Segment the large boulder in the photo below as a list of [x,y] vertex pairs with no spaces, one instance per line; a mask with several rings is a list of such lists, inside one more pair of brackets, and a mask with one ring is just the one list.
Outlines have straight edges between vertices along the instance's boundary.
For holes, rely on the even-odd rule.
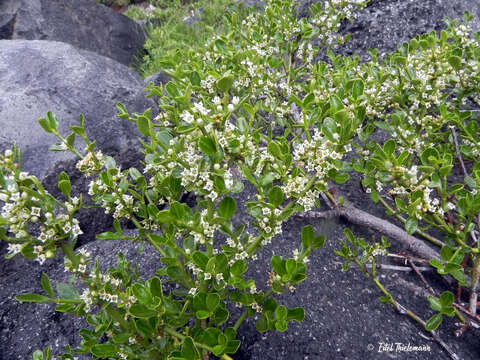
[[[55,193],[58,173],[63,170],[71,174],[75,193],[85,191],[89,181],[75,169],[76,158],[70,153],[48,152],[49,147],[57,140],[54,136],[43,131],[37,122],[38,118],[45,117],[47,111],[54,111],[60,122],[60,132],[66,136],[69,132],[69,126],[79,124],[79,115],[83,113],[86,119],[86,132],[90,140],[96,140],[99,148],[106,154],[114,156],[119,164],[124,168],[134,165],[141,157],[139,145],[137,141],[139,134],[134,123],[117,117],[116,102],[123,102],[130,112],[144,112],[147,108],[155,106],[154,102],[145,98],[144,85],[139,75],[127,67],[111,59],[92,52],[81,50],[67,43],[48,41],[0,40],[0,95],[0,150],[4,151],[15,142],[22,152],[23,169],[43,180],[48,190]],[[85,215],[83,232],[90,235],[104,231],[106,226],[111,220],[100,213],[95,216]],[[76,145],[83,152],[84,145],[79,138]]]
[[142,27],[127,17],[105,6],[99,4],[94,0],[1,0],[0,5],[0,39],[54,40],[69,43],[82,49],[93,51],[116,60],[126,65],[131,64],[142,49],[146,38]]

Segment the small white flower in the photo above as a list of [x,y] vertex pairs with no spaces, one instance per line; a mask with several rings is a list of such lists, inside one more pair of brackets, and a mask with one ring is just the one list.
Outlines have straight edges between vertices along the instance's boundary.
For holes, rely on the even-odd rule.
[[193,287],[189,290],[189,294],[193,296],[196,294],[197,290],[197,288]]

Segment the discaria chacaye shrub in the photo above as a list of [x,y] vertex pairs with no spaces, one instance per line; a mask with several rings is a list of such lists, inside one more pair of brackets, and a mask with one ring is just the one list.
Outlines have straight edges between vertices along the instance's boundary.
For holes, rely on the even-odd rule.
[[[22,302],[56,302],[56,310],[85,317],[90,327],[80,331],[83,341],[78,349],[67,348],[61,359],[72,359],[74,353],[92,354],[94,358],[135,359],[204,359],[211,354],[226,360],[241,346],[235,335],[245,318],[255,316],[257,331],[286,330],[290,321],[303,321],[303,308],[288,309],[275,300],[276,295],[297,286],[306,279],[308,259],[314,249],[324,246],[325,237],[316,234],[310,225],[301,229],[299,245],[290,258],[273,255],[268,284],[258,284],[244,275],[250,262],[282,232],[282,224],[298,212],[306,213],[320,207],[320,196],[340,210],[345,202],[328,191],[332,182],[344,183],[354,171],[362,176],[362,184],[372,201],[384,204],[388,213],[404,223],[406,232],[432,242],[439,250],[439,257],[428,259],[440,276],[449,276],[471,292],[469,310],[457,307],[451,291],[428,298],[436,315],[425,321],[415,314],[411,316],[433,334],[445,316],[459,318],[464,325],[475,319],[480,263],[478,236],[480,204],[480,142],[478,120],[469,107],[479,103],[480,59],[479,34],[473,35],[469,27],[471,16],[448,22],[446,30],[420,35],[381,60],[373,50],[370,61],[361,64],[358,57],[335,56],[334,46],[348,40],[337,34],[341,20],[355,18],[355,11],[366,6],[367,0],[333,0],[314,4],[308,18],[297,19],[294,0],[268,0],[263,11],[239,9],[226,12],[223,31],[195,50],[171,53],[161,62],[172,79],[163,89],[150,84],[148,91],[157,98],[161,114],[154,118],[150,109],[141,114],[130,114],[122,104],[118,104],[118,117],[137,123],[144,159],[137,168],[121,169],[112,157],[106,156],[85,136],[83,116],[69,135],[58,133],[58,119],[51,113],[38,121],[43,129],[58,139],[52,150],[73,152],[79,159],[76,167],[90,179],[88,196],[114,218],[114,232],[99,233],[97,238],[107,240],[126,239],[149,243],[158,251],[164,265],[143,282],[134,267],[120,255],[117,266],[103,273],[87,251],[74,249],[75,240],[82,231],[74,215],[85,205],[81,196],[73,193],[68,175],[63,171],[58,177],[58,186],[67,201],[50,196],[35,176],[21,171],[20,152],[15,146],[0,156],[1,237],[8,242],[8,258],[19,254],[42,263],[61,249],[65,256],[65,268],[83,284],[80,291],[74,285],[62,284],[65,291],[55,292],[48,276],[43,273],[41,282],[44,294],[22,294],[15,297]],[[344,269],[355,263],[384,293],[383,301],[400,306],[382,285],[375,273],[375,258],[389,250],[386,238],[378,242],[357,238],[348,228],[337,254],[345,259]],[[245,180],[255,186],[256,196],[245,204],[252,219],[235,227],[231,220],[238,206],[232,195],[243,192]],[[376,128],[390,136],[382,145],[369,138]],[[135,236],[126,236],[121,228],[128,220],[138,229]],[[244,311],[235,319],[230,319],[229,305],[238,304]],[[179,202],[183,193],[195,195],[195,207]],[[35,351],[34,359],[51,359],[49,348]],[[444,237],[440,240],[427,233],[432,227],[441,231]],[[452,169],[461,164],[463,176],[452,178]],[[320,51],[328,55],[327,61],[314,60]],[[166,280],[176,283],[175,291],[164,285]]]

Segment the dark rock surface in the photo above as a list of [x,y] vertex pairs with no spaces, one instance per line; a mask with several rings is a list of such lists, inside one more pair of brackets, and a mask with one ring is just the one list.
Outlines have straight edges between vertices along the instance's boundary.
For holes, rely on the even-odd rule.
[[[69,134],[69,125],[78,125],[79,115],[83,113],[86,119],[86,131],[91,141],[96,139],[98,147],[104,153],[115,157],[118,163],[124,168],[136,163],[140,156],[137,138],[139,134],[134,123],[117,117],[116,103],[122,101],[130,112],[142,112],[149,107],[155,106],[152,100],[145,99],[144,83],[136,72],[111,59],[88,51],[80,50],[66,43],[48,41],[0,40],[0,47],[0,100],[0,150],[4,151],[16,142],[23,155],[23,169],[43,179],[48,190],[55,193],[57,186],[57,176],[61,170],[65,170],[71,175],[75,191],[86,191],[87,180],[75,169],[76,158],[71,154],[48,151],[49,147],[58,141],[54,136],[43,131],[37,122],[39,118],[46,116],[47,111],[54,111],[60,122],[60,132],[65,136]],[[84,221],[90,227],[84,229],[84,233],[92,235],[94,230],[105,228],[106,219],[99,214],[92,219],[87,216]],[[77,148],[83,151],[84,146],[81,139],[77,139]]]
[[[359,54],[362,60],[369,59],[368,49],[378,49],[381,56],[393,51],[404,42],[408,41],[416,36],[433,30],[439,31],[447,27],[444,22],[445,17],[452,19],[457,18],[462,19],[464,11],[468,11],[476,16],[471,25],[474,31],[480,31],[480,2],[473,0],[459,0],[455,1],[445,0],[425,0],[421,1],[409,0],[372,0],[365,9],[359,11],[356,20],[352,22],[345,21],[340,29],[342,34],[351,34],[351,40],[342,46],[338,47],[334,52],[349,56],[355,53]],[[309,5],[319,0],[307,0],[299,8],[299,13],[303,15],[308,14]]]
[[0,39],[52,40],[66,42],[82,49],[93,51],[116,60],[126,65],[132,64],[136,57],[141,52],[146,38],[142,27],[129,18],[91,0],[1,0],[0,5]]
[[153,82],[153,85],[158,86],[167,84],[171,79],[164,71],[161,71],[149,76],[144,79],[145,85],[146,87],[151,82]]

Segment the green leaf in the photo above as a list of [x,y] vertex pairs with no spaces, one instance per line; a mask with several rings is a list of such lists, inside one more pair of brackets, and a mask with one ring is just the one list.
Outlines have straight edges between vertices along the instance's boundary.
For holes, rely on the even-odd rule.
[[61,192],[66,196],[70,196],[72,187],[71,186],[70,180],[62,180],[58,182],[58,187]]
[[257,331],[261,333],[265,332],[269,330],[268,323],[267,319],[266,319],[265,315],[262,315],[256,323],[256,327]]
[[111,232],[105,232],[96,235],[96,238],[102,240],[115,240],[119,239],[119,235],[115,233]]
[[139,301],[140,303],[148,305],[152,302],[152,298],[150,293],[147,288],[142,285],[138,283],[137,283],[132,286],[132,290],[134,295]]
[[215,155],[217,151],[217,147],[215,142],[212,138],[205,136],[204,136],[200,138],[199,143],[200,150],[206,154],[207,155]]
[[348,111],[344,109],[342,109],[334,114],[333,116],[336,122],[340,124],[344,124],[348,121],[350,120]]
[[50,127],[47,119],[45,118],[40,118],[38,121],[38,122],[42,128],[42,129],[48,133],[52,133],[52,129]]
[[73,133],[69,134],[66,138],[66,143],[71,147],[73,147],[75,142],[75,133]]
[[211,313],[209,311],[203,310],[197,310],[195,314],[197,319],[204,319],[209,318]]
[[282,153],[281,152],[279,145],[272,141],[268,144],[267,148],[268,152],[275,157],[280,158]]
[[275,206],[278,206],[282,204],[284,200],[284,195],[282,190],[279,186],[275,186],[269,191],[268,196],[269,202]]
[[247,266],[246,265],[245,260],[237,260],[231,267],[230,271],[232,275],[239,277],[240,276],[247,270]]
[[76,300],[80,299],[80,296],[77,289],[74,285],[67,283],[58,283],[56,286],[58,297],[65,299],[71,299]]
[[308,226],[303,227],[301,233],[301,239],[302,243],[305,247],[310,248],[315,238],[315,233],[313,227],[310,225],[306,225]]
[[199,76],[198,72],[194,71],[189,74],[189,78],[192,85],[196,86],[200,86],[201,82],[200,76]]
[[285,264],[287,273],[291,275],[293,275],[295,271],[297,268],[297,264],[295,260],[291,258],[289,260],[288,258]]
[[430,296],[428,296],[428,300],[431,308],[436,311],[441,311],[442,307],[442,306],[441,302],[437,298]]
[[221,306],[217,307],[217,308],[214,314],[214,319],[217,326],[219,326],[224,323],[229,319],[230,315],[229,311],[222,307],[223,303]]
[[433,331],[437,329],[439,327],[443,320],[443,318],[442,314],[435,314],[427,321],[425,325],[425,329],[428,331]]
[[364,88],[364,84],[362,80],[361,79],[357,79],[356,81],[355,79],[352,85],[352,95],[354,99],[358,99],[362,94],[363,96]]
[[457,56],[451,56],[448,58],[448,62],[457,72],[461,67],[461,58]]
[[200,268],[203,270],[205,270],[208,262],[209,260],[208,256],[203,253],[204,252],[199,251],[195,251],[192,255],[192,259],[195,264]]
[[227,345],[225,349],[225,353],[231,354],[235,354],[236,352],[239,348],[241,344],[241,341],[239,340],[230,340],[227,344]]
[[409,217],[406,222],[405,225],[406,232],[410,235],[412,235],[417,229],[418,225],[418,221],[416,217]]
[[200,354],[194,343],[194,342],[192,338],[188,336],[184,339],[181,350],[181,355],[186,359],[196,360],[200,358]]
[[350,176],[348,173],[336,173],[334,177],[334,181],[338,184],[342,184],[349,180]]
[[454,294],[450,291],[446,291],[440,295],[440,300],[442,307],[446,307],[454,303]]
[[218,207],[218,212],[221,217],[228,219],[230,218],[235,214],[236,210],[236,203],[234,199],[230,197],[227,197],[223,198]]
[[322,248],[324,245],[326,240],[326,236],[324,235],[319,235],[321,236],[316,236],[312,245],[311,246],[312,250],[315,249]]
[[233,76],[224,76],[219,80],[217,81],[217,85],[218,89],[225,93],[229,91],[229,90],[233,84],[234,78]]
[[334,114],[343,109],[344,109],[344,106],[340,98],[336,95],[331,95],[330,98],[330,108],[331,114]]
[[101,358],[116,357],[117,355],[117,348],[115,345],[111,344],[99,344],[92,346],[91,351],[94,356]]
[[150,134],[150,121],[146,116],[140,115],[137,119],[137,125],[138,129],[142,135],[147,136],[151,135]]
[[177,86],[171,81],[165,85],[165,89],[170,96],[172,98],[180,96],[180,92],[178,90]]
[[276,308],[275,313],[276,319],[283,320],[285,320],[287,317],[288,312],[285,306],[281,305]]
[[286,331],[288,326],[286,321],[284,320],[279,320],[275,322],[275,327],[277,331],[282,332]]
[[383,148],[383,152],[384,150],[385,154],[390,155],[391,158],[394,154],[396,148],[396,144],[395,140],[391,139],[390,139],[384,144]]
[[58,130],[58,124],[59,124],[58,120],[54,114],[50,110],[49,112],[48,110],[47,115],[48,122],[50,129],[54,130]]
[[214,293],[209,293],[206,298],[206,304],[207,308],[210,312],[214,312],[215,310],[218,306],[220,302],[220,297],[218,294]]
[[161,281],[158,277],[154,277],[150,279],[150,291],[152,295],[157,297],[162,299],[163,295],[162,283]]
[[153,310],[149,309],[145,306],[141,304],[135,303],[130,307],[129,311],[134,317],[141,318],[148,318],[158,315],[156,314],[158,313]]
[[36,350],[33,354],[32,356],[32,360],[44,360],[43,352],[41,350]]
[[470,188],[475,189],[476,189],[476,183],[475,179],[470,176],[466,176],[465,178],[464,176],[464,180],[465,184],[469,186]]
[[15,296],[15,298],[17,301],[24,302],[38,302],[36,303],[48,302],[53,301],[49,298],[38,294],[30,293],[25,293],[27,294],[22,294]]
[[167,267],[167,274],[172,280],[179,281],[183,281],[185,277],[184,273],[180,267],[179,266],[175,266],[171,265]]
[[54,298],[55,296],[50,280],[47,274],[46,273],[42,273],[41,278],[41,284],[42,288],[50,297]]
[[287,316],[287,321],[294,321],[301,322],[304,320],[305,316],[305,312],[304,308],[300,307],[296,307],[298,308],[288,309]]
[[275,179],[275,174],[270,172],[261,177],[259,183],[262,186],[266,186],[271,184]]
[[176,201],[175,201],[171,203],[169,211],[170,215],[171,215],[177,220],[183,220],[186,214],[186,211],[183,205],[180,203]]
[[276,255],[273,255],[271,259],[271,266],[275,273],[276,273],[281,276],[285,274],[286,274],[285,265],[284,267],[284,262],[280,256]]

